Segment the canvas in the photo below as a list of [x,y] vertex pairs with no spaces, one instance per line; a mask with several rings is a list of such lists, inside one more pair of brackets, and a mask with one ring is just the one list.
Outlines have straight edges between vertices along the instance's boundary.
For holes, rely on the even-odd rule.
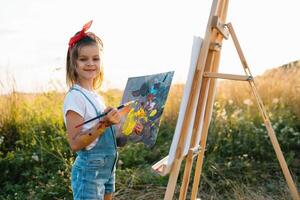
[[[160,123],[164,108],[171,84],[174,73],[173,71],[167,72],[158,74],[129,78],[126,85],[122,99],[121,104],[128,103],[126,102],[135,101],[129,106],[125,109],[126,114],[122,116],[120,126],[118,127],[117,136],[118,145],[123,146],[129,141],[137,143],[142,142],[148,147],[153,147],[156,141]],[[143,131],[139,134],[135,133],[133,130],[137,122],[140,122],[143,126]]]
[[[197,64],[198,57],[203,40],[202,37],[194,36],[191,54],[189,70],[185,85],[180,107],[177,121],[175,130],[170,148],[169,153],[166,157],[156,163],[152,166],[152,170],[159,174],[164,176],[168,174],[171,169],[173,163],[175,159],[176,151],[178,147],[179,138],[182,131],[182,127],[185,113],[188,105],[188,99],[192,89],[192,83],[196,68]],[[193,107],[192,116],[194,116],[190,119],[186,137],[184,146],[183,155],[186,156],[190,147],[191,140],[192,136],[193,126],[195,119],[196,112],[197,106],[195,102],[192,106]],[[200,141],[201,132],[203,124],[203,116],[201,116],[200,125],[200,129],[198,135],[199,135],[196,140],[197,145]],[[200,87],[194,90],[196,99],[196,103],[200,94]]]

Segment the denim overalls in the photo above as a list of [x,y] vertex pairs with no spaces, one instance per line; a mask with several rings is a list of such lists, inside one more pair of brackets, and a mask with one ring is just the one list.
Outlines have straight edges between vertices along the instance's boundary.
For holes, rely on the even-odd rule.
[[[77,152],[77,156],[72,168],[72,187],[74,198],[76,200],[85,200],[102,199],[105,193],[114,193],[115,177],[115,171],[117,158],[116,141],[115,132],[111,126],[105,130],[105,133],[100,136],[96,144],[92,149],[88,150],[83,149]],[[90,99],[80,90],[76,88],[71,88],[71,90],[75,90],[80,92],[91,104],[94,108],[97,115],[100,114]]]

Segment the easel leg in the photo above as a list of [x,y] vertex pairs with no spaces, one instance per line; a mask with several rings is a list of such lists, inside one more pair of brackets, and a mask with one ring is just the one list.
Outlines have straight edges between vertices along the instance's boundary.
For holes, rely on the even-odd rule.
[[176,159],[173,164],[172,170],[170,174],[168,183],[164,198],[164,200],[170,200],[172,199],[174,194],[177,181],[179,173],[182,160],[183,159],[177,160],[179,159]]
[[[209,79],[203,79],[203,81],[201,85],[200,94],[201,94],[198,101],[195,119],[193,130],[192,138],[195,138],[191,141],[190,148],[193,148],[199,144],[196,144],[196,138],[200,131],[198,130],[202,127],[199,127],[201,122],[203,120],[206,108],[206,104],[208,96],[209,85],[210,81]],[[182,200],[186,199],[187,192],[190,179],[190,174],[192,169],[193,161],[193,152],[189,152],[186,161],[184,174],[180,192],[180,198],[178,199]],[[209,64],[205,66],[205,69],[211,71],[211,62],[214,58],[215,53],[209,53],[208,56],[207,60]]]
[[186,199],[187,191],[189,183],[190,177],[191,172],[193,163],[193,151],[190,150],[187,156],[186,160],[185,169],[184,171],[182,184],[181,186],[179,200],[184,200]]
[[[215,93],[215,80],[204,79],[201,85],[200,95],[195,120],[196,123],[193,128],[194,129],[192,138],[196,138],[196,135],[199,134],[199,123],[203,120],[201,117],[201,113],[205,112],[203,126],[201,137],[201,150],[197,157],[197,163],[196,165],[191,199],[196,199],[200,177],[202,169],[203,158],[206,146],[206,142],[208,129],[210,121],[213,104]],[[193,155],[188,155],[184,173],[183,180],[181,187],[180,194],[180,200],[185,200],[187,193],[188,185],[193,162]],[[209,49],[205,66],[205,71],[213,72],[217,72],[218,70],[220,58],[220,51],[216,51]],[[225,21],[227,13],[228,7],[228,1],[224,0],[219,2],[218,8],[216,14],[223,21]],[[223,38],[216,30],[212,30],[210,34],[210,44],[214,44],[217,40],[221,45]],[[199,144],[195,144],[195,141],[192,141],[190,149]],[[208,96],[205,95],[208,93]]]
[[[205,150],[204,148],[199,154],[198,153],[197,160],[195,170],[195,174],[193,182],[192,192],[191,195],[191,199],[194,200],[197,198],[198,188],[200,182],[200,178],[202,171],[203,161]],[[206,147],[206,141],[201,144],[201,149],[202,147]],[[207,134],[206,137],[207,139]],[[203,139],[205,138],[200,138]],[[196,175],[197,173],[197,177]]]
[[[257,89],[253,80],[249,81],[249,82],[252,92],[256,99],[258,106],[260,112],[262,116],[270,139],[278,160],[286,181],[291,193],[293,199],[295,200],[299,200],[300,198],[295,184],[293,180],[287,165],[281,149],[279,144],[277,138],[266,111],[261,99],[258,93]],[[244,55],[241,48],[232,25],[229,23],[227,26],[232,37],[235,46],[243,66],[246,74],[252,76]]]
[[[200,143],[201,149],[200,153],[198,154],[197,161],[195,169],[195,173],[193,183],[192,189],[191,198],[193,200],[197,198],[198,189],[200,180],[200,177],[202,172],[203,160],[206,147],[209,125],[210,123],[213,106],[215,96],[216,84],[216,80],[212,79],[209,83],[209,90],[207,102],[205,112],[203,129],[202,130]],[[220,58],[220,52],[214,52],[213,56],[214,58],[212,63],[213,67],[213,71],[217,71],[218,69]]]
[[295,184],[293,180],[289,170],[286,162],[279,144],[274,130],[272,126],[268,116],[260,98],[258,95],[258,92],[255,86],[252,81],[252,85],[250,82],[250,86],[254,95],[256,98],[260,112],[261,112],[268,134],[275,152],[281,168],[291,193],[293,199],[295,200],[299,200],[300,198]]
[[[213,95],[210,95],[211,99],[210,97],[208,100],[209,105],[207,105],[208,108],[206,109],[204,122],[204,126],[202,131],[201,140],[201,150],[199,154],[198,153],[197,161],[195,169],[195,173],[193,183],[192,191],[191,195],[191,199],[193,200],[197,198],[198,188],[200,180],[200,177],[202,172],[203,160],[206,147],[206,143],[208,134],[209,123],[211,116],[211,112],[213,104],[213,98],[212,100]],[[214,86],[214,81],[212,81],[212,86]]]

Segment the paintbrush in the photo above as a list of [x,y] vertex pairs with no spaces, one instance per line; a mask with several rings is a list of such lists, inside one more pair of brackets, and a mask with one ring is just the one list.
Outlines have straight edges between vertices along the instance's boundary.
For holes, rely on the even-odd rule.
[[[93,118],[82,123],[75,126],[75,128],[81,127],[83,125],[95,120],[105,116],[111,111],[109,110],[110,111],[101,114]],[[118,110],[119,110],[125,107],[134,103],[136,101],[132,100],[134,101],[130,101],[121,105],[116,108]]]

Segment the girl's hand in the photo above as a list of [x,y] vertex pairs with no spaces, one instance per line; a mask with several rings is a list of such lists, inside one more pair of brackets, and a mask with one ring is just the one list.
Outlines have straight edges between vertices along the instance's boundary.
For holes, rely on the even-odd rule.
[[104,121],[110,124],[116,124],[120,123],[121,118],[119,113],[117,109],[111,107],[107,107],[104,111],[104,112],[108,112],[108,114],[103,118],[103,122]]
[[133,130],[137,135],[141,135],[143,129],[143,125],[139,122],[136,122],[136,124]]

